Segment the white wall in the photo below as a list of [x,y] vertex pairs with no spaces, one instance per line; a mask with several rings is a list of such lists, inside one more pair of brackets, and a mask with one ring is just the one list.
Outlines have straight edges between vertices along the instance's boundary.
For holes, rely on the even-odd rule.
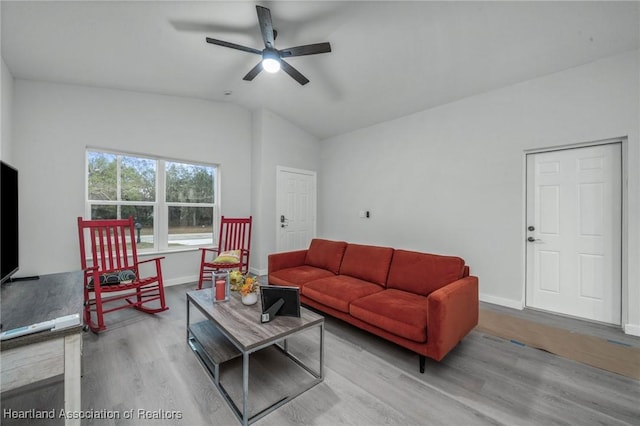
[[12,120],[13,98],[13,91],[14,79],[3,58],[2,57],[0,75],[1,83],[0,87],[1,109],[0,127],[1,131],[0,150],[0,158],[9,164],[12,164],[12,152],[11,148],[12,134]]
[[[13,160],[20,173],[20,276],[51,273],[79,269],[79,261],[76,218],[84,215],[85,171],[85,147],[90,146],[160,156],[188,161],[200,161],[220,164],[222,213],[226,215],[250,215],[251,170],[247,163],[251,153],[251,114],[247,110],[231,104],[184,98],[21,80],[16,78],[14,95]],[[164,255],[163,271],[167,285],[198,279],[199,250]]]
[[[524,150],[627,136],[628,200],[628,261],[625,267],[628,284],[623,323],[628,331],[640,335],[640,222],[639,75],[639,51],[621,55],[456,102],[326,140],[321,143],[322,166],[319,181],[319,232],[321,236],[355,242],[378,244],[463,257],[479,280],[482,300],[516,307],[524,305]],[[371,219],[358,218],[359,210],[371,210]]]
[[319,171],[320,152],[319,141],[315,137],[267,109],[261,109],[253,113],[253,148],[252,155],[253,175],[252,184],[253,196],[252,209],[254,216],[253,240],[251,265],[253,272],[260,274],[267,274],[267,255],[276,251],[277,216],[276,209],[276,166],[282,166],[313,171]]

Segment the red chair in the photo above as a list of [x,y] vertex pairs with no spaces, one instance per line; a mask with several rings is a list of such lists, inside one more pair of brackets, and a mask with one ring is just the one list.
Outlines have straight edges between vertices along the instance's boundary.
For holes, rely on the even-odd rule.
[[[203,281],[212,279],[211,276],[212,272],[218,271],[224,269],[238,269],[244,274],[248,274],[250,252],[252,221],[252,216],[245,218],[226,218],[222,215],[220,226],[218,245],[216,249],[210,248],[201,248],[202,252],[199,279],[197,288],[201,290]],[[224,252],[234,251],[235,250],[239,251],[238,261],[225,263],[213,261]],[[206,259],[208,253],[210,258]]]
[[[84,272],[84,316],[85,322],[93,332],[105,331],[104,314],[126,308],[134,308],[147,313],[157,313],[170,309],[166,306],[160,261],[162,257],[142,261],[138,261],[136,247],[135,230],[132,215],[128,219],[100,220],[88,220],[78,217],[78,225],[81,265]],[[150,263],[144,270],[151,273],[141,278],[140,265]],[[88,253],[85,244],[89,249]]]

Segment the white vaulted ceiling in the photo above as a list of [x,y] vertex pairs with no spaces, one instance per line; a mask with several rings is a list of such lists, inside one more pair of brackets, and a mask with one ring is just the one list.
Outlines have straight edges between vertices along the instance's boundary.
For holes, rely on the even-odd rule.
[[[279,1],[259,2],[229,1],[108,1],[64,2],[2,1],[1,54],[15,78],[40,80],[208,99],[238,104],[249,109],[267,108],[322,139],[467,97],[640,48],[640,2],[481,2],[380,1],[376,2]],[[312,82],[302,87],[283,72],[272,75],[262,72],[250,83],[241,79],[258,61],[260,56],[205,43],[206,36],[256,48],[263,49],[255,8],[256,3],[270,8],[277,35],[276,48],[281,48],[326,41],[331,42],[332,53],[287,59]]]

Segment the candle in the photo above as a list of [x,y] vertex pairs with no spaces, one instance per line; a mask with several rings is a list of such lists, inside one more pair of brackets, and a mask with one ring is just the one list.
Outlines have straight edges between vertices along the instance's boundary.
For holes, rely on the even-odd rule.
[[224,279],[220,279],[215,281],[215,300],[220,301],[225,299],[225,296],[226,284]]

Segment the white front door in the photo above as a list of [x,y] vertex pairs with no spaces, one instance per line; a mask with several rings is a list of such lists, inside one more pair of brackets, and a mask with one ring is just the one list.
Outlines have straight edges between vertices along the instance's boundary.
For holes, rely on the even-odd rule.
[[526,306],[617,325],[621,323],[621,143],[611,144],[531,154],[527,155],[527,251]]
[[278,252],[298,250],[308,248],[311,241],[315,236],[316,230],[316,172],[281,167],[277,166],[277,170],[276,219],[277,247]]

